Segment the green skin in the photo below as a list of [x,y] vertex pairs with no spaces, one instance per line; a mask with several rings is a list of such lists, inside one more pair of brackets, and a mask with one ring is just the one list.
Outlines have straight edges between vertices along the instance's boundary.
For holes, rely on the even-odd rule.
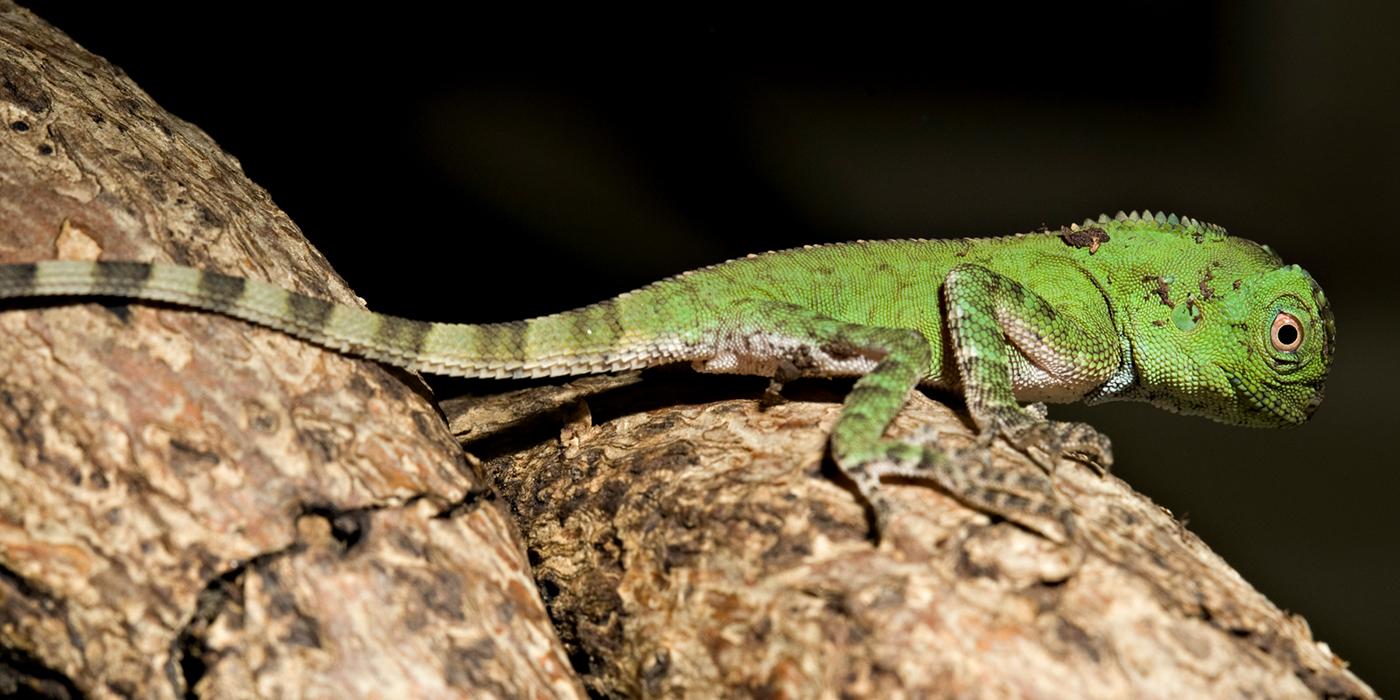
[[[701,372],[758,374],[782,381],[802,376],[859,376],[831,433],[831,455],[871,506],[880,532],[894,512],[878,487],[881,476],[898,475],[931,481],[966,503],[1063,542],[1073,531],[1072,512],[1055,494],[1047,474],[994,468],[986,450],[1001,435],[1048,470],[1063,456],[1078,456],[1107,469],[1112,460],[1109,441],[1086,424],[1045,421],[1043,402],[1142,400],[1175,411],[1248,426],[1285,426],[1304,422],[1319,403],[1333,354],[1335,326],[1324,295],[1305,270],[1284,264],[1266,248],[1192,219],[1122,212],[1056,231],[983,239],[871,241],[806,247],[744,258],[680,275],[592,306],[526,321],[484,325],[426,323],[385,316],[292,293],[265,283],[169,265],[62,261],[0,266],[0,298],[46,295],[99,295],[179,303],[259,323],[321,345],[402,367],[446,375],[497,378],[587,374],[690,361]],[[935,446],[886,438],[884,433],[916,385],[961,391],[982,438],[974,448],[954,453]]]

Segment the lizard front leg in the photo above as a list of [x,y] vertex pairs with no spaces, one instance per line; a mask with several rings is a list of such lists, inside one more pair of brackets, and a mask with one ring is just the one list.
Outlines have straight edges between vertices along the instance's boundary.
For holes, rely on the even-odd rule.
[[959,459],[934,446],[886,438],[884,433],[919,382],[930,375],[932,361],[930,344],[918,331],[855,324],[835,320],[799,306],[777,302],[757,301],[738,304],[718,331],[713,356],[697,364],[702,371],[753,373],[762,367],[775,368],[790,359],[804,374],[821,376],[861,374],[845,401],[830,438],[832,456],[839,469],[851,480],[874,513],[877,538],[886,530],[894,510],[878,484],[881,476],[896,475],[930,481],[973,508],[1000,515],[1060,542],[1066,540],[1072,527],[1072,514],[1057,498],[1047,477],[1041,473],[1010,474],[977,460]]
[[[953,268],[944,279],[943,293],[947,327],[969,412],[982,432],[983,446],[1000,434],[1050,471],[1061,456],[1085,456],[1103,470],[1112,465],[1110,441],[1087,424],[1046,421],[1043,406],[1022,407],[1015,397],[1018,368],[1022,384],[1035,383],[1041,392],[1057,392],[1076,399],[1111,378],[1122,362],[1120,341],[1105,313],[1102,323],[1091,325],[1060,312],[1044,298],[1010,278],[977,265],[965,264]],[[1034,447],[1043,452],[1043,458],[1029,449]]]

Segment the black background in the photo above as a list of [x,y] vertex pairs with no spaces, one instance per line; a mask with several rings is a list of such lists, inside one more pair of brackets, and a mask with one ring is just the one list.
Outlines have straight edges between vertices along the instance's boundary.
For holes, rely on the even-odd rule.
[[1400,620],[1396,461],[1389,441],[1398,431],[1395,302],[1400,206],[1400,69],[1393,34],[1400,21],[1396,6],[1296,1],[1102,10],[996,8],[852,17],[809,8],[786,15],[692,14],[564,15],[542,8],[512,17],[410,2],[294,15],[278,5],[148,5],[30,3],[39,14],[126,71],[165,108],[211,133],[277,201],[375,310],[431,320],[501,321],[577,306],[689,268],[764,249],[864,237],[987,235],[1058,225],[1122,208],[1164,209],[1219,223],[1306,266],[1328,291],[1339,325],[1339,348],[1326,402],[1310,425],[1278,431],[1232,428],[1132,404],[1054,408],[1055,416],[1088,419],[1114,438],[1120,475],[1179,516],[1277,604],[1306,616],[1313,630],[1383,694],[1400,692],[1400,667],[1393,663]]

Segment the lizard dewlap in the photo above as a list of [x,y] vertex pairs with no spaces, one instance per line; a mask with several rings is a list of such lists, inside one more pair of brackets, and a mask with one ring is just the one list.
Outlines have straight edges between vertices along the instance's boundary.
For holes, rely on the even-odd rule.
[[293,293],[262,282],[160,263],[56,261],[0,266],[0,296],[110,296],[184,304],[261,324],[329,348],[412,369],[457,376],[497,378],[575,375],[687,362],[703,372],[750,373],[784,379],[802,376],[857,376],[830,437],[832,457],[873,508],[880,529],[892,512],[878,485],[881,475],[901,475],[932,481],[969,505],[997,514],[1058,540],[1072,531],[1072,512],[1057,498],[1046,474],[1004,474],[979,455],[889,439],[883,434],[916,385],[960,391],[984,438],[1003,437],[1048,468],[1066,454],[1083,457],[1105,468],[1112,462],[1109,440],[1085,424],[1046,421],[1040,402],[1135,400],[1238,425],[1279,426],[1303,423],[1319,405],[1334,352],[1335,325],[1323,291],[1301,267],[1285,264],[1269,249],[1188,217],[1122,212],[1052,231],[979,239],[863,241],[814,246],[751,256],[679,275],[590,306],[525,321],[483,325],[431,323],[386,316]]

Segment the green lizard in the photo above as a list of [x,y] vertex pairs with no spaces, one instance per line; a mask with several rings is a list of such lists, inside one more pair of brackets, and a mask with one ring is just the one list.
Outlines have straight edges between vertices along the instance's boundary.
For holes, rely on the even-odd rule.
[[[578,375],[690,361],[701,372],[758,374],[782,381],[801,376],[858,376],[830,436],[831,455],[873,510],[878,537],[893,512],[878,486],[881,476],[898,475],[931,481],[965,503],[1062,541],[1073,531],[1072,511],[1056,497],[1047,473],[1007,473],[986,459],[990,439],[1000,435],[1049,470],[1063,456],[1080,456],[1106,469],[1111,463],[1110,441],[1085,424],[1046,421],[1043,402],[1144,400],[1170,410],[1242,425],[1277,426],[1303,423],[1319,404],[1334,350],[1335,325],[1321,288],[1298,265],[1285,266],[1271,250],[1190,218],[1121,212],[1061,229],[986,239],[856,241],[754,255],[679,275],[590,306],[524,321],[478,325],[428,323],[387,316],[296,294],[262,282],[171,265],[124,262],[51,261],[0,266],[0,297],[96,295],[168,302],[205,309],[261,324],[326,347],[409,369],[454,376],[497,378]],[[918,384],[961,391],[982,439],[962,453],[885,437],[884,432]]]

